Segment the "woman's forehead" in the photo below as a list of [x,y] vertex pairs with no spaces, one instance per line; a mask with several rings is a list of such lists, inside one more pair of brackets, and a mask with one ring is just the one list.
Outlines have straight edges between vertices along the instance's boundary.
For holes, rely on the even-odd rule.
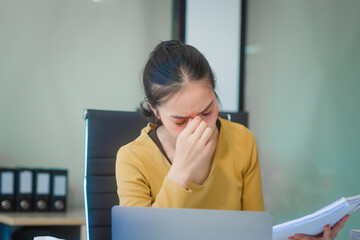
[[209,108],[216,103],[216,97],[214,91],[210,88],[202,84],[192,84],[181,91],[170,98],[162,104],[161,108],[166,111],[166,114],[170,116],[186,116],[186,117],[200,114],[201,113]]

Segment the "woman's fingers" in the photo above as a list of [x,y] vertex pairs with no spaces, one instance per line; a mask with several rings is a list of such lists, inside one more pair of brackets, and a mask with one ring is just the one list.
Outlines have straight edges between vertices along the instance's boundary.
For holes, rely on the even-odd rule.
[[321,239],[326,240],[332,240],[331,235],[332,231],[330,226],[329,224],[325,226],[324,227],[323,238]]
[[189,135],[193,133],[197,128],[201,122],[203,120],[198,116],[197,116],[190,122],[189,122],[185,129],[181,132],[184,134]]
[[344,217],[335,224],[333,228],[328,224],[329,225],[324,226],[324,230],[322,234],[319,234],[319,236],[310,236],[302,234],[295,234],[295,235],[288,238],[290,240],[298,240],[302,239],[311,240],[319,239],[324,240],[332,240],[336,237],[338,233],[344,225],[345,223],[348,219],[350,215],[345,215]]
[[205,121],[201,121],[199,125],[197,127],[193,133],[193,135],[195,138],[196,139],[200,139],[202,136],[207,127],[207,125]]
[[347,215],[346,215],[341,219],[333,226],[332,233],[332,234],[334,238],[341,229],[344,225],[350,216],[348,213]]
[[294,240],[301,240],[299,239],[304,240],[311,240],[316,239],[311,236],[306,235],[302,234],[295,234],[294,236]]
[[206,146],[210,138],[212,137],[213,131],[210,127],[207,127],[204,131],[199,141],[200,141],[200,143],[204,145],[205,146]]
[[[202,120],[199,116],[196,116],[188,125],[183,131],[185,135],[192,136],[194,140],[200,140],[205,138],[207,140],[209,138],[207,133],[203,138],[203,136],[205,132],[208,127],[206,122]],[[208,141],[205,141],[205,142],[206,143]]]

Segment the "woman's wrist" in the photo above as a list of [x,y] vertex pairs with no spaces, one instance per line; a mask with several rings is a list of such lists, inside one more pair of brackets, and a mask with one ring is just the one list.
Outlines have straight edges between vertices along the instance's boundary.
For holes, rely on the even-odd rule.
[[170,179],[174,182],[181,187],[185,189],[187,189],[189,180],[189,175],[184,171],[176,171],[176,170],[173,165],[169,171],[167,177]]

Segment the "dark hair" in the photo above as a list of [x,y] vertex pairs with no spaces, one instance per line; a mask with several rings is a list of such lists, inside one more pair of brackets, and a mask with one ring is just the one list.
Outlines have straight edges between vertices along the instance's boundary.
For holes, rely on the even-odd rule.
[[198,81],[206,78],[210,87],[215,91],[215,81],[213,72],[208,62],[202,54],[195,48],[176,40],[169,41],[164,41],[157,45],[154,50],[150,53],[148,62],[146,63],[143,74],[143,84],[146,98],[140,105],[141,111],[145,116],[149,118],[150,122],[161,124],[160,120],[156,118],[155,114],[151,110],[148,104],[155,108],[175,94],[189,81]]

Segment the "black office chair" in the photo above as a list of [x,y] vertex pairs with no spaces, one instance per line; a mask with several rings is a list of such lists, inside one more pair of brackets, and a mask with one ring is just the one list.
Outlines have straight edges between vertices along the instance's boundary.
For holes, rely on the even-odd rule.
[[[104,110],[85,110],[84,116],[86,123],[85,170],[84,179],[84,190],[87,240],[96,240],[111,239],[111,208],[115,205],[119,205],[115,175],[115,169],[116,153],[120,147],[130,142],[140,135],[141,130],[148,122],[146,118],[142,116],[140,112],[108,111]],[[219,115],[224,118],[247,126],[247,113],[220,113]]]

